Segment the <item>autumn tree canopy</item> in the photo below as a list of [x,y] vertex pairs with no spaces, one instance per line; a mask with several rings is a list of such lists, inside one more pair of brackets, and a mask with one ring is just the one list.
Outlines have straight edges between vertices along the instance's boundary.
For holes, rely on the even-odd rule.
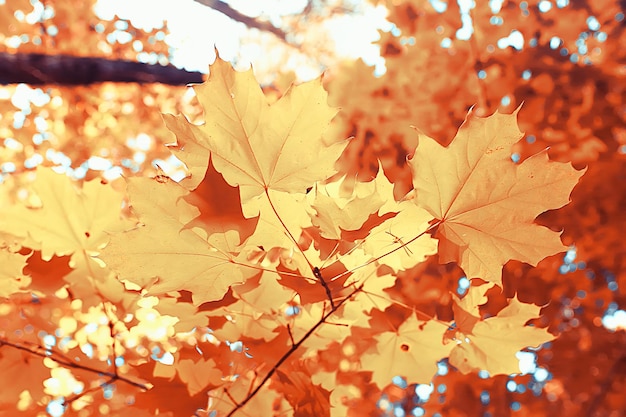
[[[626,170],[624,6],[623,1],[513,0],[483,2],[408,0],[371,3],[387,9],[391,27],[377,41],[386,71],[336,57],[317,28],[334,15],[356,13],[349,2],[310,1],[278,24],[261,16],[250,16],[221,1],[196,1],[272,39],[271,48],[307,55],[328,67],[326,74],[305,82],[292,82],[294,74],[275,72],[269,85],[251,70],[239,71],[218,56],[207,75],[168,66],[167,26],[146,33],[123,19],[101,20],[89,1],[13,1],[0,4],[0,131],[2,135],[0,201],[0,415],[227,416],[553,416],[618,416],[626,412],[626,243]],[[134,42],[119,42],[121,30]]]

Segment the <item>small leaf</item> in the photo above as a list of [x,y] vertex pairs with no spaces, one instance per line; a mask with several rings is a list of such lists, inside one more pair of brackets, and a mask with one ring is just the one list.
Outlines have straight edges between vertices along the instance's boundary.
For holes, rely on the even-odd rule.
[[443,336],[447,329],[445,324],[432,320],[425,322],[419,321],[414,314],[409,316],[396,332],[385,332],[374,337],[377,341],[376,352],[367,353],[362,356],[361,360],[362,368],[373,372],[372,379],[381,390],[392,382],[392,378],[399,375],[405,378],[408,384],[430,383],[437,370],[437,362],[441,359],[447,357],[453,348],[452,344],[443,344]]

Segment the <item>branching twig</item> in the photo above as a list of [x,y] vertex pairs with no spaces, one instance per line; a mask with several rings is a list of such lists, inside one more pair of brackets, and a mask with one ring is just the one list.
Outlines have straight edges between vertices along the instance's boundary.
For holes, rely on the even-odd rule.
[[109,385],[114,382],[114,378],[111,378],[105,382],[92,387],[80,393],[68,398],[63,401],[64,405],[66,406],[68,405],[89,393],[97,391],[103,388],[104,386]]
[[310,338],[317,329],[347,301],[357,293],[362,290],[362,284],[354,289],[351,293],[340,301],[333,307],[313,326],[294,344],[290,348],[275,364],[255,388],[239,403],[233,401],[236,406],[226,417],[230,417],[249,402],[262,388],[265,384],[285,361],[308,339]]
[[313,268],[313,273],[315,277],[319,280],[323,287],[330,302],[331,306],[331,309],[335,307],[331,291],[328,285],[324,279],[320,270],[317,266]]
[[28,346],[18,343],[11,342],[5,339],[0,339],[0,347],[6,346],[29,353],[42,358],[47,358],[52,360],[58,364],[67,368],[78,369],[97,374],[101,376],[109,377],[113,381],[120,380],[130,385],[147,391],[150,387],[123,377],[112,372],[100,370],[89,366],[80,364],[72,361],[60,353],[48,348],[37,345]]
[[233,403],[238,409],[240,406],[240,404],[233,398],[228,389],[229,388],[224,388],[224,392],[227,396]]
[[420,233],[416,236],[410,239],[403,244],[391,250],[373,258],[363,264],[341,273],[334,277],[335,280],[343,276],[351,273],[357,270],[376,262],[381,259],[399,250],[404,248],[418,239],[427,233],[433,230],[439,226],[444,220],[438,220],[438,221],[430,225],[427,229]]

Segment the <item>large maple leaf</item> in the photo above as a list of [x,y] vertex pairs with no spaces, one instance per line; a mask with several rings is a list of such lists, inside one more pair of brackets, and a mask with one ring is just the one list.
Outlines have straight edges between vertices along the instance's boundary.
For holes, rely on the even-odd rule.
[[470,112],[449,147],[443,147],[427,136],[420,134],[418,147],[409,162],[413,172],[413,181],[417,194],[417,202],[441,222],[436,235],[439,239],[439,255],[442,262],[458,261],[469,278],[480,278],[501,284],[502,265],[513,259],[535,265],[545,257],[565,250],[558,233],[533,223],[536,216],[545,211],[562,207],[569,202],[570,192],[584,172],[575,170],[570,164],[549,161],[546,150],[516,164],[511,159],[511,147],[523,136],[516,125],[517,111],[510,115],[496,113],[486,118],[480,118]]
[[142,223],[138,227],[112,236],[109,244],[102,253],[102,257],[112,269],[120,273],[121,277],[144,287],[149,287],[152,294],[161,294],[171,291],[185,289],[193,292],[193,300],[195,304],[220,299],[232,284],[243,281],[245,268],[235,268],[231,262],[236,258],[232,253],[235,247],[240,243],[238,234],[235,230],[210,233],[198,227],[189,228],[185,227],[198,215],[197,209],[183,200],[189,192],[169,179],[164,183],[148,178],[133,178],[128,181],[128,191],[131,197],[131,207]]
[[39,204],[32,206],[17,205],[9,207],[2,211],[2,219],[0,219],[0,230],[4,231],[24,239],[23,244],[29,248],[40,249],[44,260],[50,260],[54,254],[58,256],[79,253],[92,255],[98,252],[108,239],[108,233],[122,230],[128,225],[121,218],[122,194],[97,179],[83,183],[82,188],[77,188],[71,179],[48,168],[38,167],[36,181],[31,185]]
[[239,186],[245,214],[249,217],[257,215],[245,211],[245,206],[248,201],[270,189],[292,193],[304,193],[313,182],[325,179],[335,173],[334,164],[347,144],[346,141],[327,143],[323,140],[323,132],[337,112],[327,105],[327,94],[321,85],[321,78],[307,83],[292,87],[276,102],[270,105],[254,77],[252,70],[241,72],[234,71],[230,64],[218,58],[212,66],[208,81],[194,88],[204,112],[205,123],[199,126],[189,125],[181,118],[165,117],[168,127],[189,146],[192,152],[178,152],[179,156],[196,168],[202,165],[195,154],[201,147],[209,151],[216,170],[221,173],[230,185]]

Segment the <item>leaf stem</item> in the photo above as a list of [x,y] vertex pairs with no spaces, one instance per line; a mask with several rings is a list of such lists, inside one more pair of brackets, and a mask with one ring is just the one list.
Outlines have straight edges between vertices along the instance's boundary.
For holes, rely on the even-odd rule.
[[330,302],[331,306],[331,311],[335,306],[330,289],[327,284],[323,277],[319,268],[314,266],[307,257],[303,250],[300,247],[295,238],[288,228],[278,213],[271,199],[269,194],[269,190],[265,187],[265,193],[267,197],[269,203],[276,216],[280,222],[287,234],[298,249],[304,258],[314,275],[319,281],[323,287]]
[[309,266],[313,272],[314,267],[304,253],[304,252],[300,247],[295,238],[284,222],[281,217],[278,213],[271,199],[269,194],[269,190],[265,187],[265,194],[272,209],[285,231],[296,247],[300,252]]

